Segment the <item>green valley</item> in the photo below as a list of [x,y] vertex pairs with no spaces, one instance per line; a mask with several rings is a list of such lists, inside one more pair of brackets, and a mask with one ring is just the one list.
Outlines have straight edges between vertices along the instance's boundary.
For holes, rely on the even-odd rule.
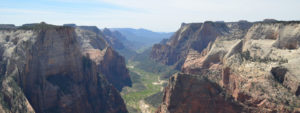
[[171,75],[176,72],[175,70],[171,69],[171,67],[155,62],[149,58],[150,49],[148,49],[143,52],[132,57],[130,58],[132,59],[127,59],[127,68],[129,69],[132,82],[132,87],[126,87],[122,89],[121,95],[124,100],[128,110],[131,113],[137,113],[141,112],[146,113],[144,112],[150,113],[155,111],[157,107],[162,101],[162,91],[168,80],[168,76],[166,75]]

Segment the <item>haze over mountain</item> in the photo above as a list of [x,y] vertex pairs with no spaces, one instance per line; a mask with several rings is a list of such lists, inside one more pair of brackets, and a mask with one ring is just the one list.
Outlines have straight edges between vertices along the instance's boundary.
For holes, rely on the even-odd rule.
[[[132,47],[131,48],[135,50],[141,49],[142,48],[146,48],[151,46],[156,43],[159,43],[161,40],[170,38],[172,36],[173,32],[168,33],[162,32],[154,32],[146,29],[142,29],[124,28],[109,28],[113,31],[117,31],[119,32],[124,36],[125,36],[127,40],[128,40]],[[126,43],[125,41],[124,43]]]
[[1,0],[0,5],[0,113],[300,113],[300,14],[300,0],[295,0]]

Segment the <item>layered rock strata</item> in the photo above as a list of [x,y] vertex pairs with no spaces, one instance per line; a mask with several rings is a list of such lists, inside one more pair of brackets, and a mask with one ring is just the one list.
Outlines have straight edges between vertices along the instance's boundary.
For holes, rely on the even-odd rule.
[[[102,39],[93,35],[95,34],[88,31],[77,32],[82,31],[76,28],[63,26],[55,26],[43,23],[39,24],[31,24],[16,28],[0,30],[1,62],[1,96],[0,112],[11,113],[63,113],[114,113],[127,112],[126,107],[117,89],[107,81],[100,68],[98,62],[103,62],[104,58],[103,58],[98,61],[96,56],[105,56],[107,52],[103,51],[108,49],[107,43]],[[89,50],[98,51],[97,55],[95,54],[89,53]],[[109,64],[115,60],[110,60]]]
[[[187,53],[181,69],[184,74],[175,75],[171,78],[168,86],[165,90],[164,100],[157,112],[161,113],[174,112],[188,112],[192,113],[199,112],[217,112],[221,113],[234,112],[259,112],[263,113],[280,112],[285,113],[296,112],[300,112],[300,102],[299,91],[300,81],[299,70],[299,56],[300,22],[294,21],[284,22],[280,21],[262,22],[251,23],[249,27],[232,27],[233,23],[226,23],[221,27],[217,27],[208,31],[216,35],[202,36],[214,41],[207,43],[207,46],[203,47],[203,43],[197,43],[198,48],[205,48],[199,51],[197,48],[192,48],[184,49]],[[216,107],[207,107],[207,104],[215,102],[222,103]],[[225,28],[229,32],[211,32],[218,31]],[[208,82],[214,83],[217,87],[212,87]],[[187,39],[186,42],[196,42],[198,41]],[[216,27],[218,23],[209,23]],[[209,93],[207,92],[217,91],[220,93]],[[173,42],[171,38],[167,43]],[[197,78],[205,78],[208,80],[199,79]],[[204,95],[209,95],[209,97],[203,96]],[[186,43],[181,44],[186,46]],[[174,45],[170,44],[171,48]],[[172,50],[177,52],[177,49]],[[204,100],[202,97],[206,97]],[[219,106],[225,106],[220,108]],[[182,27],[179,32],[183,29]],[[198,92],[198,90],[203,90]]]

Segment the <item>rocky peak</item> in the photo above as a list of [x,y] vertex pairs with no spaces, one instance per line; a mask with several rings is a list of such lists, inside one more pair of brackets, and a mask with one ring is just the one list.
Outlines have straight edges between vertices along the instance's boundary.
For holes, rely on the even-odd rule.
[[[112,43],[109,36],[108,38],[102,31],[97,28],[99,32],[93,32],[93,30],[89,30],[94,28],[96,27],[91,27],[90,29],[87,25],[84,29],[80,29],[83,27],[78,27],[77,26],[76,31],[78,35],[78,40],[80,41],[82,52],[83,50],[84,56],[87,52],[94,62],[96,62],[97,66],[102,73],[108,80],[108,81],[114,85],[114,87],[121,91],[124,86],[131,86],[131,81],[128,73],[129,73],[126,67],[125,60],[123,57],[116,52],[110,47],[117,47],[114,45],[110,45],[113,44],[119,44],[117,43]],[[118,45],[116,46],[120,46],[122,45]]]
[[242,108],[239,104],[234,103],[232,99],[227,97],[226,96],[222,91],[221,87],[220,87],[216,84],[205,77],[188,75],[180,73],[177,73],[170,78],[168,86],[166,86],[164,93],[164,100],[160,107],[158,108],[157,113],[237,113],[242,112]]
[[103,33],[109,36],[113,36],[112,32],[107,28],[105,28],[101,31],[103,31]]
[[[0,36],[2,40],[0,40],[1,50],[3,50],[3,54],[1,54],[1,63],[3,68],[1,68],[1,91],[0,100],[6,102],[0,104],[2,110],[6,112],[26,112],[49,113],[53,112],[72,113],[83,113],[87,112],[92,113],[106,113],[127,112],[125,105],[119,93],[106,79],[107,76],[113,76],[111,75],[102,73],[103,69],[99,69],[101,64],[97,64],[86,51],[93,49],[93,50],[104,51],[107,46],[105,41],[91,32],[72,27],[47,25],[42,23],[43,24],[34,24],[23,26],[14,31],[6,30],[0,30]],[[123,61],[117,59],[122,59],[121,55],[116,57],[117,53],[113,53],[111,49],[106,52],[104,52],[103,57],[108,55],[112,58],[105,62],[108,64],[121,65],[120,68],[127,70]],[[125,70],[125,73],[119,72],[115,76],[122,74],[129,75]],[[107,70],[108,74],[111,71]]]
[[180,69],[188,53],[191,49],[198,51],[200,53],[207,47],[213,43],[216,39],[227,39],[225,38],[234,39],[239,39],[243,37],[252,24],[247,22],[232,22],[228,23],[220,22],[215,22],[207,21],[203,23],[199,23],[183,24],[181,27],[166,43],[167,44],[158,44],[154,45],[152,50],[151,57],[153,59],[168,65],[173,65],[176,69]]
[[112,31],[107,28],[105,28],[102,30],[104,35],[105,35],[107,42],[114,48],[120,50],[120,49],[124,49],[125,47],[123,43],[121,42],[125,42],[123,41],[127,39],[123,36],[117,31]]

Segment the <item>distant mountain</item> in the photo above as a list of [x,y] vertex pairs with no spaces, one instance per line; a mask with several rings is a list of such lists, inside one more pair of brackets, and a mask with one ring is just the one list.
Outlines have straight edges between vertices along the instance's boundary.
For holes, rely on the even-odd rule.
[[117,32],[112,32],[108,29],[106,28],[102,30],[103,34],[105,35],[107,42],[111,45],[116,49],[123,49],[124,47],[124,46],[121,40],[126,40],[126,38],[124,37],[121,36],[123,35],[117,36],[115,35],[119,33]]
[[143,48],[151,46],[156,43],[159,43],[161,40],[166,39],[172,36],[173,32],[154,32],[150,30],[145,29],[141,29],[125,28],[110,28],[112,32],[113,31],[117,31],[121,33],[124,36],[130,41],[132,46],[133,46],[133,49],[137,50]]
[[129,40],[128,41],[126,37],[122,35],[123,34],[117,31],[112,31],[106,28],[105,27],[102,31],[104,36],[105,36],[105,38],[110,45],[123,56],[127,59],[128,59],[135,55],[137,53],[134,50],[134,46],[132,46],[133,44]]

